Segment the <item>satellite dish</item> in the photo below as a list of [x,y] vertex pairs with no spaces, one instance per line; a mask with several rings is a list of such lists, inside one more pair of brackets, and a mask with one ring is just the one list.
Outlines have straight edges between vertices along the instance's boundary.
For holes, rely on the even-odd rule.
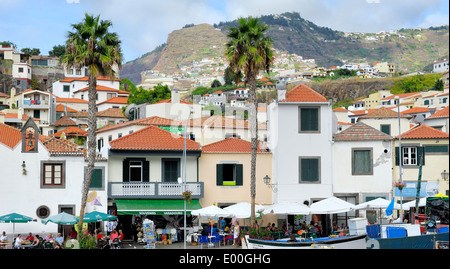
[[134,113],[136,108],[136,104],[132,103],[134,104],[130,104],[126,109],[124,113],[127,118],[133,117],[134,120]]
[[415,121],[416,122],[420,124],[423,123],[423,122],[425,118],[422,114],[420,114],[416,116]]

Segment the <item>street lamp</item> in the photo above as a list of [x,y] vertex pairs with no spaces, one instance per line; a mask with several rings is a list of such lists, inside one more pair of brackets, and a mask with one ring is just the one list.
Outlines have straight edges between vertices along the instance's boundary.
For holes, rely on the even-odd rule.
[[[187,129],[190,118],[193,113],[193,110],[194,109],[190,108],[189,115],[185,125],[184,136],[184,140],[183,159],[183,192],[187,191],[186,190],[186,145]],[[184,200],[184,249],[186,249],[186,242],[187,236],[186,227],[187,229],[186,220],[186,199],[182,199]]]
[[276,184],[272,184],[270,183],[271,179],[267,174],[263,179],[264,183],[269,187],[273,189],[272,190],[273,192],[277,192],[277,186]]
[[449,179],[449,171],[448,173],[445,169],[441,174],[441,176],[444,181],[448,181]]
[[[398,125],[399,131],[398,129],[399,135],[399,157],[398,155],[399,161],[399,183],[403,183],[402,178],[402,170],[403,154],[401,146],[401,134],[400,115],[400,100],[399,96],[395,96],[395,98],[394,98],[397,104],[398,112]],[[403,217],[402,200],[402,188],[399,188],[400,192],[400,216],[402,221],[403,221]]]

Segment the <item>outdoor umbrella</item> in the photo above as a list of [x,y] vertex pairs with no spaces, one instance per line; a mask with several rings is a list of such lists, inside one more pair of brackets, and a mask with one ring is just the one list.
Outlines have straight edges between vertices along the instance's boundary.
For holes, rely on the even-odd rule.
[[[251,216],[251,204],[246,202],[242,202],[224,208],[224,210],[232,214],[233,215],[237,218],[250,218]],[[264,206],[260,205],[255,205],[255,215],[258,216],[260,212],[264,210]]]
[[292,202],[284,201],[285,202],[281,202],[267,206],[265,208],[263,212],[261,213],[266,214],[282,214],[286,215],[286,225],[288,225],[288,215],[309,215],[310,213],[310,208],[305,205],[296,202]]
[[26,223],[34,220],[33,219],[33,218],[16,213],[12,213],[2,216],[0,216],[0,223],[13,223],[13,236],[14,238],[15,230],[15,223]]
[[[392,202],[382,198],[378,198],[373,200],[372,200],[355,206],[355,210],[366,210],[379,209],[380,211],[379,215],[380,223],[381,225],[381,209],[386,209],[389,205]],[[398,204],[394,204],[394,208],[400,210],[401,208],[402,207]]]
[[[77,223],[77,218],[74,216],[64,212],[61,213],[42,220],[40,221],[44,224],[46,224],[49,222],[56,223],[54,224],[68,225],[72,225]],[[64,236],[64,228],[63,230],[63,238]]]
[[[405,203],[402,205],[405,210],[407,210],[411,208],[411,207],[415,207],[416,205],[416,201],[415,200]],[[420,198],[419,203],[419,207],[427,206],[426,205],[426,197],[422,197],[424,198]]]
[[[213,205],[207,207],[196,210],[191,211],[191,215],[197,216],[210,217],[232,217],[233,215],[225,210]],[[212,221],[211,224],[211,235],[212,233],[213,229]]]
[[[116,216],[100,212],[96,211],[94,211],[84,215],[83,220],[83,222],[88,223],[103,221],[107,221],[116,220],[117,218]],[[77,216],[77,220],[79,219]]]
[[355,209],[355,205],[338,198],[334,197],[330,197],[328,198],[314,203],[310,205],[311,214],[334,214],[347,212]]

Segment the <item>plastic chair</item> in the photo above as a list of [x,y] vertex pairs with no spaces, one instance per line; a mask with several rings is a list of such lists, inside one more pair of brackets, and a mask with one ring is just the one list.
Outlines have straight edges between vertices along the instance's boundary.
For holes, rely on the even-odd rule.
[[111,248],[114,249],[119,249],[119,242],[118,238],[114,238],[111,244]]
[[208,236],[204,236],[200,235],[198,237],[198,245],[202,248],[203,248],[203,244],[207,244],[206,245],[209,243],[208,238]]
[[45,242],[44,245],[44,249],[53,249],[54,248],[52,243],[50,242]]
[[220,235],[218,234],[213,234],[213,237],[211,239],[211,243],[213,243],[213,246],[220,246]]

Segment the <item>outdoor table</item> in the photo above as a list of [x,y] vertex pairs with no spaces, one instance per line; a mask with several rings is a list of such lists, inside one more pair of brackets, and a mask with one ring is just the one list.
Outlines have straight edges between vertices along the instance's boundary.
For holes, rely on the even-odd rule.
[[33,244],[21,244],[21,248],[27,249],[33,246],[31,245]]
[[4,247],[9,245],[11,243],[7,241],[4,242],[0,242],[0,248],[4,248]]

